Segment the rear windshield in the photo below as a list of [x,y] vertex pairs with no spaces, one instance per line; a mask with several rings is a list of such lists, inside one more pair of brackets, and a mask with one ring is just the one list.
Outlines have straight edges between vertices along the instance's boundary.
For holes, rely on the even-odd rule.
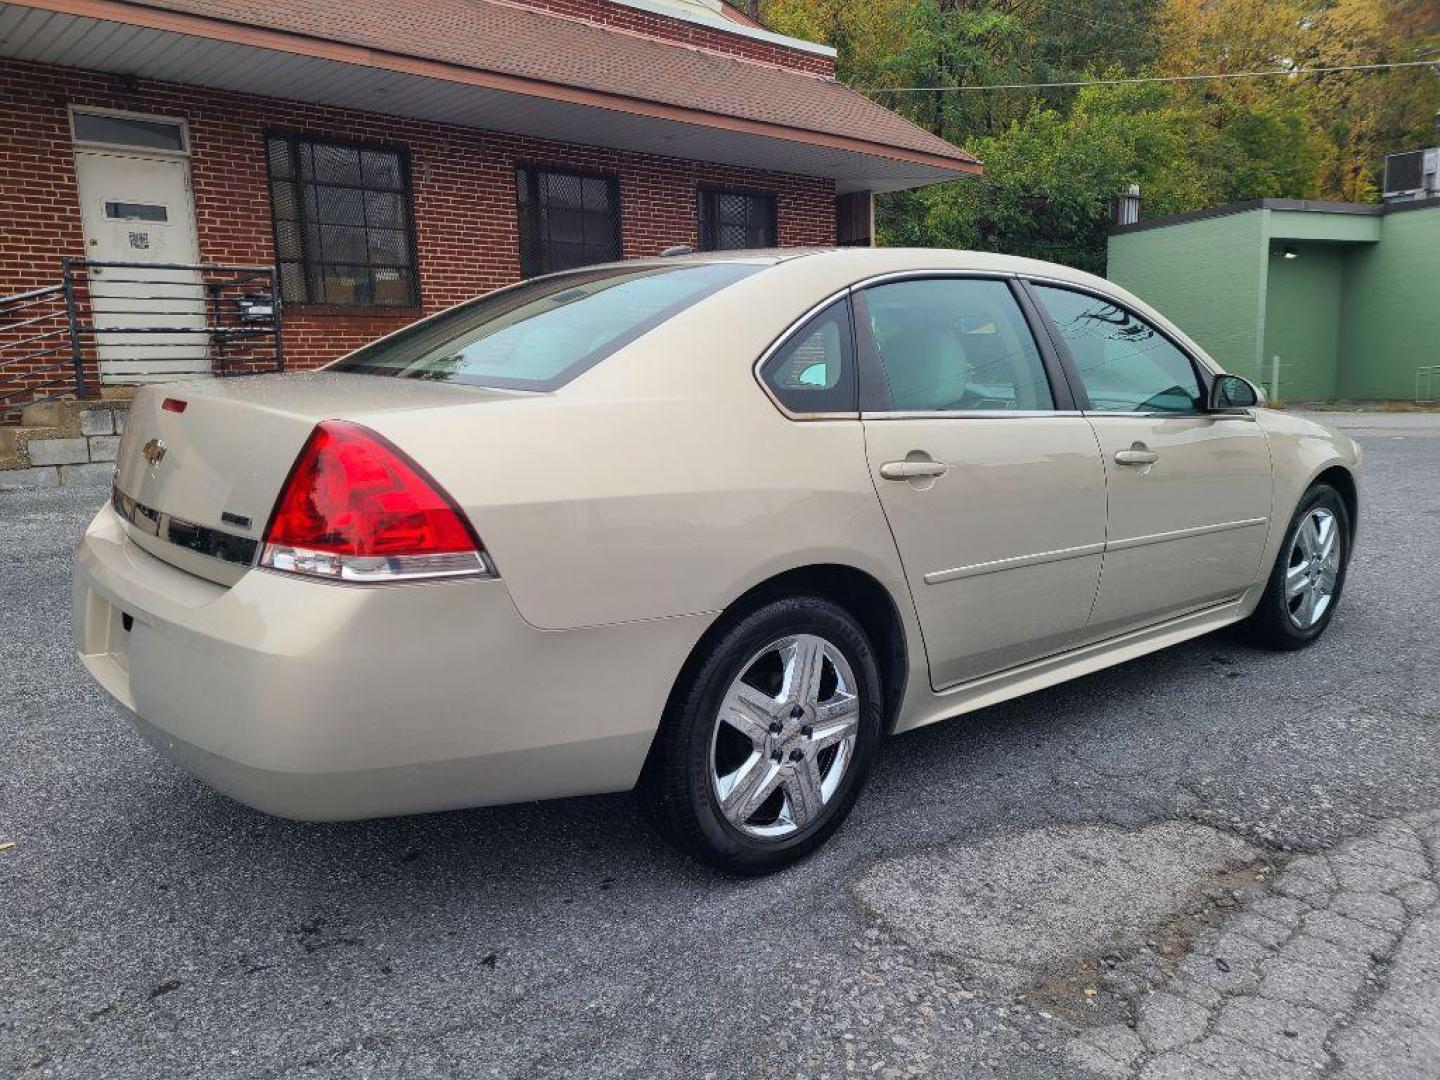
[[726,263],[678,263],[674,265],[618,266],[579,271],[532,280],[479,298],[362,349],[330,365],[335,370],[536,391],[553,390],[688,307],[764,267],[760,264]]

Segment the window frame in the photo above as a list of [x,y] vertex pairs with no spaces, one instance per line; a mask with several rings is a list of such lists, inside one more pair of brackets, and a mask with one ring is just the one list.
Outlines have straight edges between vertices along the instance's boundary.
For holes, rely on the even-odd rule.
[[[624,228],[620,178],[618,174],[599,170],[578,168],[541,160],[517,160],[512,162],[515,190],[517,257],[521,279],[530,280],[556,273],[563,273],[624,259]],[[524,220],[528,212],[538,215],[540,204],[537,197],[528,206],[522,202],[522,175],[532,195],[538,195],[537,174],[542,171],[588,179],[604,180],[609,186],[613,208],[614,259],[606,259],[576,267],[541,267],[527,275],[525,263]]]
[[[1056,278],[1028,275],[1018,279],[1021,286],[1051,342],[1078,409],[1084,414],[1109,417],[1166,418],[1178,419],[1215,416],[1205,408],[1216,373],[1196,351],[1183,344],[1154,317],[1138,311],[1130,304],[1113,295],[1094,288]],[[1180,353],[1190,364],[1200,390],[1200,402],[1193,411],[1150,410],[1145,411],[1098,410],[1093,408],[1077,363],[1059,328],[1034,290],[1037,285],[1077,293],[1111,304],[1147,325]]]
[[[961,270],[914,270],[881,275],[858,282],[851,287],[853,301],[852,312],[860,377],[860,416],[865,420],[972,419],[1035,418],[1079,415],[1079,406],[1073,394],[1069,379],[1039,311],[1015,273],[1003,271]],[[1038,352],[1052,399],[1053,408],[1033,410],[1007,409],[908,411],[895,409],[887,375],[870,327],[864,292],[872,288],[901,281],[937,279],[1001,281],[1005,283],[1020,312]]]
[[[859,369],[854,308],[848,288],[836,293],[811,308],[768,347],[754,365],[753,372],[762,389],[776,407],[788,418],[794,420],[816,420],[859,419]],[[845,332],[841,345],[843,352],[842,361],[848,374],[848,408],[800,412],[790,408],[765,376],[765,370],[773,359],[790,345],[819,318],[837,307],[842,307]]]
[[[177,159],[190,157],[192,144],[187,118],[182,117],[76,104],[68,104],[67,111],[72,147],[79,149],[98,149],[120,151],[139,157],[150,156]],[[114,143],[80,138],[76,132],[75,120],[77,115],[90,115],[168,125],[179,128],[182,147],[178,149],[159,147],[146,147],[131,143]]]
[[[724,195],[763,199],[769,203],[769,229],[773,242],[767,247],[774,248],[779,246],[779,197],[777,192],[762,189],[717,185],[699,185],[696,189],[697,229],[698,250],[702,252],[715,252],[749,250],[758,250],[753,248],[735,248],[707,247],[705,243],[706,227],[706,204],[708,199]],[[716,222],[716,232],[719,226]]]
[[[421,308],[422,286],[420,274],[414,190],[409,147],[403,144],[335,137],[307,130],[268,127],[261,134],[266,167],[267,197],[272,227],[272,241],[278,288],[283,292],[280,270],[281,258],[280,219],[276,216],[273,185],[277,179],[273,174],[270,147],[271,140],[282,139],[290,143],[293,154],[301,143],[321,144],[356,150],[389,153],[397,156],[406,213],[406,248],[410,260],[409,267],[378,267],[384,269],[409,269],[412,293],[406,304],[386,304],[373,302],[355,303],[314,298],[309,295],[308,267],[311,262],[305,248],[306,215],[303,189],[306,183],[315,184],[314,180],[306,181],[300,176],[298,155],[294,158],[295,176],[291,181],[299,186],[297,209],[302,256],[299,263],[306,278],[307,299],[300,301],[283,301],[292,307],[313,310],[333,310],[344,313],[366,312],[395,313],[415,312]],[[363,192],[386,190],[358,185],[324,183],[319,186],[340,187],[361,192],[364,206]],[[366,268],[373,273],[377,266],[367,261]],[[324,266],[324,260],[315,260],[316,264]],[[361,228],[369,230],[368,221]]]

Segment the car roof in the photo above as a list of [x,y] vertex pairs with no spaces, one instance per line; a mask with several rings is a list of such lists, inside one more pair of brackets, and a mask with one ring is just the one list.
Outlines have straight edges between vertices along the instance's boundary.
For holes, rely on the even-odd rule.
[[935,270],[1017,274],[1085,285],[1118,294],[1124,294],[1114,283],[1069,266],[1023,257],[990,252],[948,248],[888,247],[817,247],[704,251],[688,251],[672,255],[650,256],[626,260],[624,264],[735,263],[777,266],[803,260],[808,266],[819,263],[842,264],[858,278],[892,272]]

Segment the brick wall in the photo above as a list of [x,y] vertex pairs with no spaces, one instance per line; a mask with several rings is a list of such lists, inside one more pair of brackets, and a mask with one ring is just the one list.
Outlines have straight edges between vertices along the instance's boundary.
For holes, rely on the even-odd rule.
[[626,6],[606,0],[515,0],[521,5],[643,35],[686,44],[712,52],[736,56],[829,77],[835,76],[835,61],[833,57],[745,36],[740,34]]
[[833,181],[608,150],[380,115],[148,82],[126,91],[113,76],[0,60],[0,208],[0,296],[59,280],[61,256],[84,251],[66,105],[97,106],[186,118],[190,129],[192,178],[202,260],[268,265],[274,258],[263,135],[267,127],[297,128],[320,136],[401,144],[410,152],[422,306],[400,312],[291,305],[284,310],[286,359],[294,367],[314,366],[426,313],[515,280],[519,275],[514,163],[533,162],[615,173],[620,179],[624,255],[652,255],[675,243],[698,244],[696,185],[722,185],[774,191],[778,198],[780,242],[787,247],[835,242],[835,198]]

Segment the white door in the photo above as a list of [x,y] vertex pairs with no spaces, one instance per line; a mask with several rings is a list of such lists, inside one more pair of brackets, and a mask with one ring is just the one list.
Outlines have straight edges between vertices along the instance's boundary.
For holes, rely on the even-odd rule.
[[[209,370],[209,343],[206,328],[206,304],[200,274],[196,271],[146,268],[95,267],[89,274],[90,304],[102,382],[125,383],[156,381]],[[186,159],[76,149],[75,159],[87,258],[97,261],[148,264],[196,264],[200,258]]]

